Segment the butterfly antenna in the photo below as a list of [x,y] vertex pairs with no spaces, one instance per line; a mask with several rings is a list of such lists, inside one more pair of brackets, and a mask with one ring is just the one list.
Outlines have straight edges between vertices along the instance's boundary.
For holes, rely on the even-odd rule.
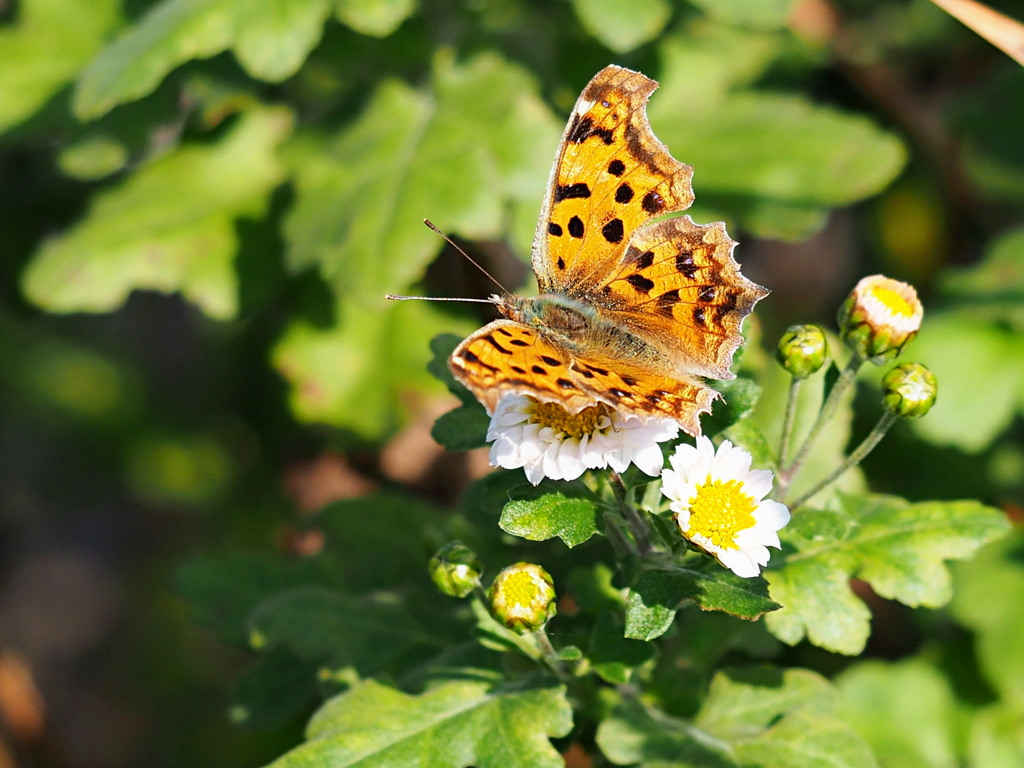
[[439,235],[450,245],[495,284],[499,287],[504,294],[510,293],[504,286],[447,235],[428,219],[424,219],[424,224],[429,228]]

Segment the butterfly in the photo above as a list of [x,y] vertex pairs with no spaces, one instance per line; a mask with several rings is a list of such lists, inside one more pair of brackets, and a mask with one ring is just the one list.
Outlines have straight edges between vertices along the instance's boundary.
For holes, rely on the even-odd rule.
[[492,412],[505,394],[521,394],[560,405],[571,414],[601,402],[626,414],[674,419],[690,435],[701,434],[699,415],[710,411],[717,394],[702,379],[731,379],[732,356],[742,342],[740,323],[767,291],[742,276],[732,254],[735,245],[722,224],[696,225],[689,216],[666,217],[690,207],[692,168],[675,160],[651,130],[645,105],[658,83],[638,72],[608,65],[591,80],[578,99],[564,133],[550,175],[532,249],[532,263],[540,294],[535,297],[504,295],[491,297],[503,318],[487,324],[462,342],[449,357],[450,370]]

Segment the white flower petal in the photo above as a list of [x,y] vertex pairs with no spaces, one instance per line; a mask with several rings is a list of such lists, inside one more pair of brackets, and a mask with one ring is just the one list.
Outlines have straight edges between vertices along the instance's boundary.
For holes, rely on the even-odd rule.
[[[757,576],[769,560],[769,546],[781,548],[777,532],[789,522],[790,512],[782,503],[763,498],[771,491],[772,475],[771,471],[751,469],[751,457],[749,453],[725,440],[716,452],[710,440],[702,436],[696,440],[695,446],[679,445],[669,461],[670,466],[662,472],[662,492],[670,501],[670,508],[683,535],[692,542],[717,558],[722,565],[744,578]],[[721,498],[726,499],[727,509],[746,507],[752,514],[731,518],[735,525],[723,524],[721,515],[710,515],[716,522],[709,522],[706,504]],[[696,502],[705,486],[717,483],[714,491],[705,491],[700,505]],[[715,525],[714,531],[700,530],[702,525]],[[723,546],[715,545],[710,537],[729,544]],[[690,507],[692,500],[697,511],[696,517]]]

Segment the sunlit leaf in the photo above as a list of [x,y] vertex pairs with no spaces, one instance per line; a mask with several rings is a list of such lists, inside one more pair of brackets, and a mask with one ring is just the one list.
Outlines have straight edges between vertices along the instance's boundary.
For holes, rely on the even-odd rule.
[[657,37],[670,18],[672,7],[668,0],[632,0],[628,4],[615,0],[573,0],[573,6],[582,26],[591,34],[616,53],[625,53]]
[[233,264],[238,246],[237,222],[242,217],[263,215],[271,191],[282,180],[284,170],[274,153],[291,128],[291,114],[283,109],[258,109],[245,114],[218,143],[203,145],[184,145],[142,167],[121,184],[97,194],[84,218],[74,228],[45,242],[22,276],[25,293],[39,306],[51,312],[105,312],[118,308],[133,289],[179,292],[213,318],[224,320],[236,316],[239,290]]
[[430,92],[420,91],[398,81],[384,81],[363,113],[322,151],[308,154],[298,171],[296,203],[285,224],[289,265],[296,271],[316,264],[339,296],[354,298],[364,305],[382,295],[402,291],[420,276],[444,242],[421,223],[426,216],[447,232],[477,239],[496,237],[502,233],[503,213],[511,200],[527,199],[531,208],[538,205],[553,149],[557,144],[557,128],[526,73],[492,54],[458,65],[442,60],[436,67]]
[[594,500],[583,495],[567,496],[560,492],[552,492],[530,500],[513,500],[504,506],[499,524],[505,532],[535,541],[542,541],[558,537],[570,548],[585,542],[599,531],[598,506]]
[[628,599],[625,632],[627,637],[648,640],[659,637],[669,629],[677,611],[685,601],[691,600],[704,610],[723,611],[739,618],[752,620],[779,607],[768,595],[766,584],[762,578],[748,579],[739,577],[716,563],[704,562],[694,567],[655,568],[643,572],[632,586]]
[[0,133],[32,116],[53,97],[75,79],[81,67],[92,58],[101,47],[105,37],[119,23],[121,3],[116,0],[21,0],[17,5],[18,14],[13,25],[0,27]]
[[439,685],[418,696],[411,696],[371,680],[327,702],[314,716],[307,730],[307,742],[274,762],[272,768],[306,768],[329,765],[333,768],[392,768],[403,765],[428,765],[434,768],[462,768],[471,764],[480,768],[563,768],[564,762],[545,736],[565,736],[572,725],[571,710],[562,687],[537,682],[503,683],[499,681],[467,679]]
[[854,654],[862,650],[869,633],[869,611],[850,589],[849,579],[854,577],[866,580],[879,595],[912,606],[940,607],[951,598],[951,577],[945,561],[968,558],[981,545],[1000,536],[1008,528],[1004,515],[975,501],[909,503],[894,497],[850,497],[845,497],[841,510],[829,512],[805,508],[795,510],[791,523],[779,533],[784,544],[792,548],[780,569],[766,571],[771,597],[784,607],[766,617],[768,629],[782,641],[794,644],[806,636],[811,642],[834,652]]
[[616,765],[641,765],[662,768],[736,768],[755,765],[764,768],[819,768],[824,765],[840,768],[873,768],[877,765],[867,745],[838,717],[835,695],[828,682],[814,673],[802,670],[732,670],[716,674],[702,708],[692,722],[677,719],[639,702],[622,703],[598,729],[597,742],[603,753]]

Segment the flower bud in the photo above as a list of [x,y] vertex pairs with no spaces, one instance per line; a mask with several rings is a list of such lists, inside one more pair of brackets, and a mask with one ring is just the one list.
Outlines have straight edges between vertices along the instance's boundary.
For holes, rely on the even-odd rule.
[[430,560],[429,567],[432,580],[440,592],[453,597],[464,598],[480,584],[480,578],[483,568],[482,563],[473,551],[459,541],[453,541],[443,545]]
[[551,576],[538,565],[520,562],[505,569],[495,577],[489,592],[492,615],[507,628],[521,633],[537,629],[543,626],[556,613],[555,592]]
[[862,278],[840,307],[837,318],[841,337],[845,345],[858,357],[880,365],[897,357],[919,330],[924,311],[914,288],[908,284],[879,275]]
[[776,351],[776,358],[785,370],[798,379],[806,378],[819,370],[828,357],[828,347],[824,332],[817,325],[795,325],[788,328],[779,341]]
[[901,417],[910,418],[918,418],[926,414],[934,404],[937,396],[937,380],[929,369],[919,363],[906,363],[895,366],[882,378],[883,403],[887,410]]

